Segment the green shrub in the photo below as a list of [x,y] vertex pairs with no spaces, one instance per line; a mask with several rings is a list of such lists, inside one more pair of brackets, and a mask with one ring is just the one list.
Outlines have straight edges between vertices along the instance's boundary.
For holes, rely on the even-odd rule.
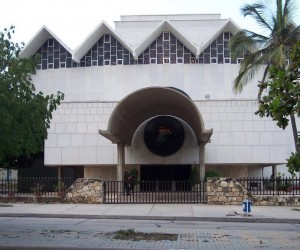
[[210,177],[217,177],[215,178],[220,177],[222,176],[217,172],[213,170],[209,170],[211,171],[207,171],[205,174],[205,181],[207,181],[207,178]]

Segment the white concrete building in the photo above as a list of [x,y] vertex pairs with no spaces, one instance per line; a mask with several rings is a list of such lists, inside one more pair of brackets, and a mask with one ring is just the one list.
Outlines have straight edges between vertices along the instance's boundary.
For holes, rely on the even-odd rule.
[[47,94],[62,91],[65,95],[65,100],[54,114],[45,147],[45,165],[52,167],[72,166],[83,169],[84,177],[100,177],[106,180],[121,180],[124,171],[134,168],[138,170],[141,179],[184,179],[189,177],[192,168],[199,166],[202,178],[206,170],[214,170],[225,176],[239,177],[250,176],[262,176],[264,168],[284,164],[293,149],[290,128],[283,130],[276,127],[276,123],[270,119],[258,117],[254,113],[257,109],[257,81],[262,78],[260,74],[245,88],[242,94],[236,96],[232,90],[233,83],[245,54],[236,59],[232,58],[227,45],[230,37],[240,29],[231,19],[225,20],[218,15],[170,15],[122,16],[121,21],[115,22],[115,30],[104,22],[98,25],[76,50],[71,50],[53,33],[47,27],[43,27],[33,38],[22,51],[21,56],[28,57],[37,53],[41,54],[41,61],[33,81],[37,89]]

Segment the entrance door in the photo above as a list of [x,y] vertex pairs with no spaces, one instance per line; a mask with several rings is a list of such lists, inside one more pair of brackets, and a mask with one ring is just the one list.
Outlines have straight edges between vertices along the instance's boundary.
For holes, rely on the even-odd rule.
[[172,180],[179,181],[188,181],[191,175],[191,165],[142,165],[141,168],[141,181],[174,181]]
[[191,165],[142,165],[141,168],[141,191],[182,191],[184,188],[186,191],[190,189],[190,185],[186,183],[189,179],[191,175]]

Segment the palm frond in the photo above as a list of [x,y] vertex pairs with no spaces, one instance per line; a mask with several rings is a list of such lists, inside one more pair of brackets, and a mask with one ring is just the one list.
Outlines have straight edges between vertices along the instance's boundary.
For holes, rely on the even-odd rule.
[[233,91],[236,93],[240,93],[243,89],[253,78],[259,69],[265,65],[264,63],[267,61],[268,57],[263,49],[255,53],[251,54],[245,58],[245,60],[241,63],[239,73],[234,82]]
[[248,50],[253,47],[253,40],[249,39],[244,30],[241,30],[232,37],[229,42],[229,48],[231,49],[231,53],[232,53],[234,57],[237,57],[245,51],[245,49],[249,49]]
[[287,28],[288,32],[286,36],[287,36],[286,41],[288,45],[292,45],[296,43],[296,42],[300,40],[300,25],[296,27],[293,27],[295,26],[289,27]]
[[284,17],[286,17],[287,20],[285,20],[289,23],[294,22],[294,16],[297,10],[297,5],[296,7],[295,1],[291,0],[286,0],[283,8],[283,13],[282,13]]
[[234,94],[241,93],[244,88],[247,84],[247,83],[251,81],[259,69],[260,67],[261,69],[262,65],[256,65],[254,64],[250,66],[246,70],[240,73],[237,77],[234,82],[233,88]]
[[272,29],[272,26],[265,20],[267,20],[266,17],[267,15],[265,13],[268,9],[266,5],[260,3],[256,3],[254,4],[246,4],[243,6],[242,6],[241,10],[244,17],[249,16],[250,16],[263,28],[268,29],[271,33]]
[[249,38],[257,40],[265,40],[269,39],[269,37],[255,32],[247,30],[244,30],[244,31]]
[[246,35],[249,39],[253,40],[253,43],[256,49],[255,50],[264,48],[269,41],[270,39],[271,38],[266,36],[247,30],[245,30]]
[[230,39],[229,43],[229,47],[234,58],[235,57],[239,57],[243,52],[248,51],[251,53],[253,53],[266,47],[266,46],[269,42],[269,37],[247,30],[241,30]]

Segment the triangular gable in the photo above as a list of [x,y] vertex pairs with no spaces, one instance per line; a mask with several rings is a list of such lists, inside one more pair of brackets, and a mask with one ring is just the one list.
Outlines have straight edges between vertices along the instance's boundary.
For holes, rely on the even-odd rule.
[[68,51],[54,38],[48,38],[43,44],[37,51],[36,53],[40,55],[40,60],[37,66],[37,69],[50,69],[78,67],[78,64],[72,60],[72,54]]
[[240,30],[239,26],[234,22],[230,19],[228,19],[226,23],[211,37],[203,44],[201,46],[199,50],[198,55],[199,55],[215,40],[225,31],[230,32],[234,35],[235,34]]
[[128,50],[111,34],[105,34],[94,44],[90,50],[88,50],[84,57],[81,58],[80,63],[80,67],[99,66],[110,65],[132,65],[136,64],[132,53]]
[[190,64],[191,63],[196,63],[196,55],[189,50],[170,32],[164,32],[158,36],[142,54],[138,58],[137,64],[169,64],[186,63]]
[[43,26],[36,34],[27,44],[23,49],[20,54],[20,57],[23,58],[27,58],[35,54],[43,45],[48,39],[54,39],[62,46],[71,54],[72,54],[72,52],[54,33],[50,31],[50,29],[45,26]]
[[199,63],[203,63],[208,64],[213,63],[241,63],[247,53],[245,53],[237,58],[233,58],[230,50],[228,46],[230,38],[241,29],[231,20],[229,19],[211,38],[200,47],[199,52]]
[[150,33],[140,45],[136,47],[134,55],[136,59],[158,38],[162,33],[167,31],[172,33],[188,50],[196,56],[198,51],[196,46],[185,36],[177,29],[167,20],[165,20],[151,33]]
[[81,60],[96,43],[105,35],[109,34],[113,35],[114,38],[132,54],[133,54],[132,48],[108,25],[105,21],[102,21],[96,28],[75,51],[73,55],[73,59],[77,62],[79,63]]

